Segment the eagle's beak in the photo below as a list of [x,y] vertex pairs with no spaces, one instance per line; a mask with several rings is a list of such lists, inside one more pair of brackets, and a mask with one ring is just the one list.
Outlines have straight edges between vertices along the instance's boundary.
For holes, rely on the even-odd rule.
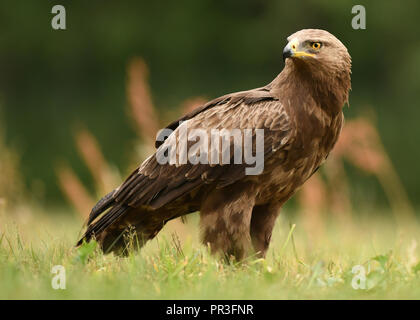
[[283,51],[283,61],[290,57],[294,57],[298,58],[305,57],[312,57],[315,55],[306,52],[300,49],[299,45],[300,45],[297,39],[292,39],[286,46]]

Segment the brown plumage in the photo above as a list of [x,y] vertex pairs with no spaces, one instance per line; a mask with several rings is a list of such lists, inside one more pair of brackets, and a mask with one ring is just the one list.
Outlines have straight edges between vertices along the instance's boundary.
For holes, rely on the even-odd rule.
[[[241,259],[253,250],[264,256],[268,248],[273,227],[281,207],[295,192],[319,167],[326,158],[336,142],[343,124],[342,106],[347,103],[350,87],[351,59],[344,45],[330,33],[322,30],[306,29],[295,33],[288,38],[289,42],[283,52],[286,67],[270,84],[260,88],[226,95],[211,101],[169,125],[168,128],[175,130],[167,141],[179,141],[179,120],[187,121],[188,129],[201,128],[208,132],[212,129],[252,128],[264,130],[264,171],[258,175],[245,175],[246,164],[190,164],[159,164],[154,154],[145,160],[125,181],[122,185],[99,201],[90,214],[87,230],[79,242],[95,237],[105,251],[123,252],[127,241],[123,233],[133,229],[137,235],[135,243],[141,246],[156,235],[168,221],[195,211],[200,211],[203,244],[209,244],[213,252],[220,252]],[[160,142],[155,146],[162,149],[165,144]],[[229,152],[233,158],[233,148]]]

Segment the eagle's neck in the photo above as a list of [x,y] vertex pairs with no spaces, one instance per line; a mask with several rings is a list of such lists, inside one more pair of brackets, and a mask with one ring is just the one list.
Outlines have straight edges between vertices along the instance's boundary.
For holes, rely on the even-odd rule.
[[342,108],[348,101],[348,95],[351,87],[350,76],[350,71],[332,72],[330,76],[327,70],[316,70],[312,65],[312,67],[301,61],[293,61],[287,60],[285,67],[281,73],[269,84],[270,90],[276,93],[287,101],[294,101],[299,100],[300,104],[305,103],[309,99],[316,102],[316,104],[330,114],[335,115],[341,112]]

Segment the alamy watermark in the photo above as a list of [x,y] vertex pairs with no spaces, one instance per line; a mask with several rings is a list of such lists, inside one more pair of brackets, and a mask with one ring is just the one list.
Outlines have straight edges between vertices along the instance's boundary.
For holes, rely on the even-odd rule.
[[60,289],[62,290],[66,289],[66,274],[65,267],[61,265],[54,265],[51,270],[51,273],[54,274],[51,283],[52,288],[56,290]]
[[361,289],[363,290],[367,289],[366,282],[366,271],[364,266],[360,265],[357,265],[352,268],[352,273],[354,274],[351,284],[353,289],[357,290]]
[[156,140],[163,143],[158,149],[156,153],[156,157],[159,164],[182,165],[189,163],[194,165],[201,164],[219,165],[236,164],[244,164],[248,165],[245,169],[245,175],[257,175],[262,173],[264,168],[264,129],[208,129],[196,128],[188,129],[189,120],[181,123],[176,131],[169,129],[163,129],[158,132]]
[[352,20],[351,22],[352,28],[356,30],[363,29],[363,30],[366,29],[366,10],[364,6],[362,5],[356,5],[352,7],[351,13],[355,15]]
[[[51,19],[51,25],[54,30],[66,30],[66,8],[62,5],[54,5],[52,8],[51,13],[56,15]],[[352,19],[351,24],[353,29],[358,30],[362,29],[362,30],[366,29],[366,8],[362,5],[354,5],[351,10],[351,13],[355,15]]]
[[51,23],[51,25],[54,30],[65,30],[66,28],[66,10],[64,6],[62,5],[56,5],[52,7],[51,13],[56,15],[52,18]]

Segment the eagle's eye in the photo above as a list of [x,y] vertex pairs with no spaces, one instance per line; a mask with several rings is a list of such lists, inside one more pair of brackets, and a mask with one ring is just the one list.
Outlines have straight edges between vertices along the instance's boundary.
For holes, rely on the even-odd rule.
[[319,42],[313,42],[311,45],[312,48],[316,50],[319,50],[321,48],[322,44]]

